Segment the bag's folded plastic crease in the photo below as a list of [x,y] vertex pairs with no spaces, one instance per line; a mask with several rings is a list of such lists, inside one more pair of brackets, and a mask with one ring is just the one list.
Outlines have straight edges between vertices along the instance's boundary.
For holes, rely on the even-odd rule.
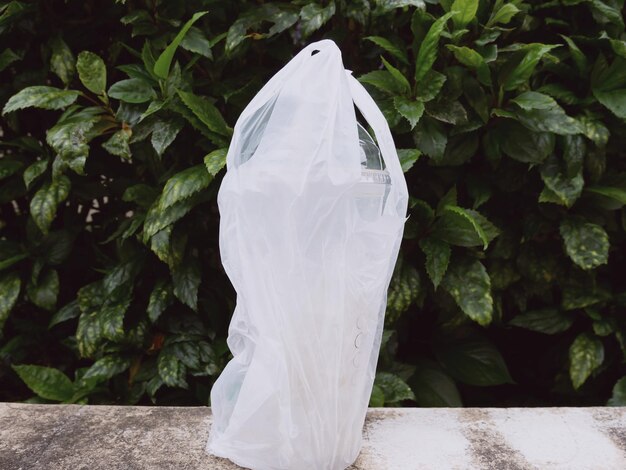
[[[387,292],[402,237],[408,199],[406,184],[389,130],[381,111],[357,80],[343,66],[340,51],[331,40],[323,40],[305,47],[259,91],[239,117],[227,156],[227,169],[218,194],[220,217],[220,251],[225,269],[237,293],[237,304],[229,327],[228,344],[233,356],[211,390],[213,421],[206,449],[209,453],[225,457],[242,466],[262,470],[307,469],[343,469],[352,464],[360,452],[362,428],[374,378],[382,332]],[[374,131],[391,184],[383,192],[384,184],[363,180],[355,104]]]

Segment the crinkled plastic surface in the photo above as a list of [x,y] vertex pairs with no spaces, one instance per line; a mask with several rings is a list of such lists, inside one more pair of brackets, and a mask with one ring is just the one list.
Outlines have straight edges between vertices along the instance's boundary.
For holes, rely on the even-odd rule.
[[[227,343],[234,357],[226,366],[211,391],[213,422],[206,448],[208,453],[227,458],[241,466],[261,470],[343,470],[355,461],[362,445],[362,431],[378,359],[389,283],[399,251],[407,209],[408,190],[388,126],[378,107],[360,83],[343,66],[340,50],[332,40],[323,40],[306,46],[261,89],[238,118],[227,156],[227,170],[218,193],[220,217],[220,249],[223,265],[237,293],[237,303],[229,328]],[[391,183],[386,187],[363,176],[355,104],[373,130]]]

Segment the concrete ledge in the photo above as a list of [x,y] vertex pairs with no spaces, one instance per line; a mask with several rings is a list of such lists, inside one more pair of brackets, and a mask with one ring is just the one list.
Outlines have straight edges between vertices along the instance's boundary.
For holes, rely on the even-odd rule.
[[[365,445],[352,470],[475,469],[585,469],[622,470],[626,468],[626,407],[589,407],[583,408],[434,408],[370,409],[364,430]],[[211,420],[210,407],[166,407],[47,405],[0,403],[0,469],[110,470],[117,469],[189,469],[226,470],[239,468],[228,461],[209,456],[204,450]]]

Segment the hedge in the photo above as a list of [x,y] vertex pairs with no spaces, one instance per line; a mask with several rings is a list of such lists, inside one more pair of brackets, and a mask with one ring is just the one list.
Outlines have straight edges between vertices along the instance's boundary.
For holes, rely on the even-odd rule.
[[529,406],[626,404],[626,262],[626,40],[622,0],[505,1],[501,0],[336,0],[332,1],[173,0],[0,1],[0,395],[0,400],[45,403],[208,405],[211,385],[230,357],[225,338],[236,298],[219,259],[217,193],[224,171],[225,155],[238,115],[263,84],[307,43],[329,37],[342,48],[344,64],[368,89],[389,121],[410,190],[410,215],[389,293],[383,341],[371,406]]

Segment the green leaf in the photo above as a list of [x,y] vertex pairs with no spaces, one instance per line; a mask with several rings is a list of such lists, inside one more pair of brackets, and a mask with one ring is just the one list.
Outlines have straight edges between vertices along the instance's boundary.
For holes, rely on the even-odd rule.
[[389,12],[395,9],[402,8],[409,6],[414,6],[418,8],[423,10],[425,7],[425,0],[376,0],[372,3],[377,3],[376,9],[374,13],[375,16],[381,15]]
[[419,101],[414,101],[409,98],[402,96],[395,96],[394,99],[394,105],[397,111],[409,122],[411,129],[415,127],[420,119],[424,111],[425,107],[423,102]]
[[433,70],[429,70],[420,84],[416,91],[416,99],[424,102],[428,102],[437,97],[447,79],[446,75],[440,73]]
[[507,91],[513,90],[517,88],[528,81],[540,59],[551,50],[560,46],[558,45],[549,45],[538,43],[526,44],[523,50],[525,53],[519,62],[515,64],[511,71],[507,74],[502,82],[503,89]]
[[301,9],[300,14],[302,33],[303,37],[306,38],[326,23],[336,12],[335,2],[331,0],[326,7],[315,3],[308,3]]
[[477,246],[482,245],[485,250],[489,243],[499,234],[499,230],[486,218],[478,212],[472,209],[467,209],[452,205],[446,205],[441,212],[441,216],[436,222],[433,231],[434,235],[453,245],[462,246]]
[[456,166],[461,165],[469,161],[476,153],[479,145],[478,136],[476,133],[460,133],[462,134],[453,135],[448,142],[442,159],[438,161],[434,161],[433,164],[439,166]]
[[579,309],[588,307],[603,303],[611,298],[611,294],[605,290],[594,286],[591,287],[577,284],[571,285],[567,284],[563,286],[562,307],[566,311]]
[[580,74],[583,75],[587,73],[588,67],[588,62],[586,57],[571,38],[561,34],[560,36],[565,40],[570,50],[571,56]]
[[432,67],[437,57],[438,45],[438,41],[449,18],[456,14],[456,12],[448,12],[436,20],[431,26],[424,39],[420,45],[416,60],[415,77],[415,82],[419,82],[425,77],[427,73]]
[[442,159],[433,161],[433,166],[458,166],[467,162],[476,154],[479,145],[478,136],[476,133],[462,133],[451,136],[448,142]]
[[435,362],[422,360],[418,362],[415,372],[408,382],[415,395],[415,400],[420,407],[462,407],[462,401],[457,387],[453,379],[439,367]]
[[24,171],[23,176],[25,186],[29,189],[33,182],[45,172],[49,164],[49,159],[43,159],[37,161],[32,164]]
[[477,0],[455,0],[451,6],[450,10],[459,13],[452,18],[456,28],[459,29],[463,28],[475,18],[478,7],[479,1]]
[[573,322],[573,316],[564,314],[556,309],[548,308],[546,309],[535,310],[516,315],[508,324],[511,325],[546,334],[552,334],[561,333],[569,329]]
[[149,302],[147,309],[148,315],[151,322],[156,322],[165,309],[173,302],[174,298],[172,286],[163,279],[159,279],[156,284],[150,295]]
[[172,387],[188,388],[188,385],[186,381],[186,366],[176,357],[171,348],[163,348],[158,357],[158,374],[166,385]]
[[415,163],[418,160],[421,153],[418,149],[397,149],[398,157],[400,161],[402,170],[406,173]]
[[597,90],[604,91],[611,91],[624,88],[624,80],[626,77],[626,60],[617,56],[609,66],[606,59],[603,54],[599,54],[591,72],[591,87],[594,92]]
[[172,344],[172,351],[177,358],[188,368],[192,370],[196,370],[201,368],[200,349],[199,343],[192,341],[180,341]]
[[471,337],[458,340],[441,342],[436,346],[435,351],[437,358],[451,376],[464,383],[477,386],[489,386],[510,383],[515,383],[511,377],[503,358],[493,344],[484,339]]
[[193,113],[208,129],[221,135],[228,136],[232,135],[232,129],[227,125],[219,111],[207,98],[195,95],[193,93],[180,90],[177,90],[177,92],[183,102]]
[[34,304],[43,309],[50,311],[55,308],[59,291],[59,277],[57,271],[53,269],[46,269],[45,273],[41,275],[37,283],[29,283],[26,290],[30,301]]
[[[288,29],[295,24],[299,16],[297,12],[293,11],[291,5],[279,7],[271,3],[267,3],[260,8],[266,8],[266,20],[273,23],[268,32],[263,37],[271,37]],[[331,0],[325,10],[326,14],[329,14],[328,19],[333,15],[335,10],[334,5],[334,0]],[[328,20],[323,19],[324,22]]]
[[92,312],[88,313],[83,313],[80,315],[76,332],[76,336],[79,353],[81,358],[92,357],[96,352],[98,347],[101,343],[103,336],[102,326],[98,317],[99,316],[98,312]]
[[609,336],[610,334],[615,332],[614,322],[608,320],[604,320],[594,321],[592,325],[594,333],[599,336]]
[[107,299],[107,301],[103,304],[99,313],[99,319],[101,326],[101,331],[103,337],[112,341],[121,341],[124,337],[124,329],[123,325],[124,317],[132,300],[131,296],[132,290],[132,283],[129,288],[125,286],[121,288],[122,294],[116,293],[111,300]]
[[426,263],[425,261],[426,270],[436,290],[443,278],[448,268],[451,254],[451,249],[448,243],[442,240],[430,236],[421,239],[419,242],[420,247],[426,256]]
[[553,152],[555,144],[555,139],[553,133],[541,132],[534,132],[529,130],[514,120],[506,120],[499,125],[497,130],[502,150],[508,156],[518,161],[526,163],[541,163]]
[[54,314],[50,321],[48,325],[48,329],[50,329],[54,326],[65,321],[78,317],[81,314],[77,299],[74,299],[59,310]]
[[176,50],[187,32],[197,20],[208,12],[206,11],[201,11],[195,13],[190,20],[186,22],[174,39],[159,56],[154,65],[154,70],[155,75],[163,79],[167,78],[169,74],[169,70]]
[[368,40],[372,42],[383,49],[388,52],[400,61],[406,65],[409,65],[409,63],[405,49],[398,46],[394,44],[386,38],[378,36],[368,36],[362,39]]
[[[154,65],[156,61],[151,44],[148,40],[145,40],[142,47],[141,54],[141,60],[145,69],[143,71],[140,67],[141,72],[141,76],[148,81],[153,80],[151,81],[157,82],[160,78],[154,74]],[[138,77],[131,77],[132,78],[140,78]],[[145,75],[147,72],[147,76]]]
[[[452,100],[447,98],[443,98],[431,103],[426,112],[432,117],[440,121],[451,124],[459,125],[466,124],[468,120],[466,111],[463,105],[458,101]],[[451,140],[459,134],[451,133]]]
[[122,200],[128,202],[133,202],[144,208],[149,208],[154,202],[159,195],[159,191],[148,185],[140,183],[126,188],[122,196]]
[[456,59],[461,63],[472,69],[477,71],[479,80],[485,85],[490,86],[491,84],[491,76],[487,65],[482,55],[470,48],[465,46],[461,47],[453,45],[447,45],[446,47],[453,52]]
[[30,213],[37,225],[44,234],[48,233],[50,225],[56,216],[57,206],[68,197],[71,185],[69,178],[63,175],[57,179],[46,183],[35,194],[31,200],[30,205]]
[[[98,133],[96,125],[101,119],[99,115],[88,115],[88,113],[79,113],[66,119],[62,119],[55,125],[46,132],[46,141],[55,151],[63,162],[70,166],[73,170],[79,174],[84,174],[84,165],[89,154],[89,141],[95,137]],[[55,165],[53,162],[53,175]]]
[[612,394],[611,398],[607,401],[607,406],[626,406],[626,375],[617,381],[614,386],[612,390]]
[[174,266],[180,262],[179,258],[174,252],[171,237],[173,229],[172,224],[159,231],[151,237],[150,244],[151,249],[158,257],[162,261],[166,263],[170,266]]
[[383,64],[387,70],[398,84],[403,94],[408,94],[410,91],[410,85],[408,81],[404,75],[396,68],[387,61],[381,55],[381,59]]
[[369,72],[357,78],[360,82],[372,85],[384,92],[394,95],[403,95],[406,91],[405,87],[388,71],[384,70],[378,70]]
[[118,287],[125,286],[133,283],[134,279],[140,271],[142,264],[141,257],[133,257],[110,268],[102,280],[102,285],[106,298],[106,302],[115,302],[111,295],[115,292]]
[[[300,15],[294,9],[293,5],[279,5],[269,2],[250,9],[241,15],[230,27],[226,35],[225,50],[228,56],[246,37],[252,37],[256,39],[268,38],[274,35],[278,34],[292,26],[298,19]],[[266,23],[273,24],[267,33],[261,33],[262,27]],[[330,4],[325,11],[334,12],[334,3]],[[247,33],[250,30],[254,30],[252,34]],[[315,26],[312,22],[311,27]]]
[[565,244],[565,250],[569,257],[580,267],[585,270],[592,269],[600,265],[608,263],[609,240],[608,235],[603,227],[577,218],[570,217],[563,220],[560,225],[560,232]]
[[539,109],[549,109],[555,106],[556,102],[553,98],[545,94],[533,91],[527,91],[510,100],[521,108],[526,110]]
[[15,271],[11,271],[0,276],[0,338],[2,335],[2,331],[5,323],[10,313],[17,301],[21,287],[21,280],[18,273]]
[[414,135],[416,146],[421,152],[435,160],[439,160],[443,158],[448,139],[448,138],[443,125],[428,116],[424,116],[419,122],[415,129],[415,133]]
[[604,348],[600,339],[587,332],[579,334],[569,348],[569,373],[574,389],[578,389],[583,385],[594,370],[601,366],[604,361]]
[[491,323],[493,311],[493,300],[491,294],[491,284],[489,276],[482,263],[478,260],[464,260],[452,264],[448,269],[441,283],[442,287],[451,294],[457,304],[466,315],[481,325],[485,326]]
[[51,233],[41,241],[39,247],[43,252],[42,258],[48,265],[60,265],[66,261],[72,250],[75,239],[75,234],[65,228]]
[[180,47],[191,52],[201,55],[209,59],[214,58],[211,50],[211,42],[206,37],[202,31],[193,25],[187,32],[180,44]]
[[165,185],[159,203],[159,210],[162,211],[183,199],[187,198],[207,187],[211,181],[212,177],[208,172],[206,167],[202,164],[199,164],[184,170],[172,176]]
[[626,119],[626,89],[622,89],[607,91],[594,88],[593,93],[597,100],[619,118]]
[[399,265],[395,271],[390,283],[387,299],[387,305],[385,322],[390,325],[399,318],[419,296],[421,289],[421,280],[418,272],[413,266],[407,265]]
[[31,86],[23,89],[8,100],[3,109],[2,114],[25,108],[32,107],[53,110],[64,108],[75,102],[80,92],[72,90],[63,90],[47,86]]
[[[137,9],[120,18],[120,22],[125,25],[132,25],[131,37],[142,35],[150,35],[158,32],[158,28],[149,12],[141,9]],[[118,2],[122,4],[126,2]]]
[[566,205],[566,202],[562,199],[552,190],[546,186],[542,190],[538,198],[538,202],[547,203],[552,203],[557,204]]
[[612,199],[618,202],[623,205],[626,204],[626,188],[617,187],[601,186],[597,185],[595,186],[591,186],[585,187],[585,191],[604,196]]
[[138,122],[141,123],[144,119],[160,110],[166,105],[166,101],[157,100],[153,100],[155,101],[151,101],[147,109],[142,114]]
[[[173,99],[168,102],[168,108],[184,117],[187,121],[189,123],[212,143],[216,146],[220,147],[229,145],[229,139],[215,132],[211,131],[203,121],[180,99]],[[229,132],[232,133],[232,129],[229,128]],[[148,122],[147,127],[151,126]]]
[[515,111],[515,115],[522,124],[529,129],[536,132],[551,132],[561,135],[569,135],[582,133],[584,130],[582,125],[575,119],[567,115],[565,112],[552,97],[536,92],[527,92],[520,95],[511,101],[516,103],[521,109]]
[[201,269],[197,258],[187,255],[186,260],[172,270],[172,278],[175,296],[183,303],[195,311],[197,311],[198,290],[201,280]]
[[131,135],[131,130],[126,128],[117,131],[106,141],[102,145],[103,148],[112,155],[118,156],[127,160],[131,158],[131,151],[129,146],[129,142]]
[[593,68],[591,76],[591,87],[594,97],[603,105],[619,118],[626,119],[626,90],[624,86],[624,81],[626,77],[626,61],[620,57],[616,58],[609,67],[603,56],[600,54]]
[[88,90],[97,95],[102,95],[105,93],[106,85],[106,67],[103,60],[96,54],[89,51],[82,51],[78,56],[76,67],[78,71],[80,80]]
[[153,131],[151,137],[151,142],[153,147],[159,156],[163,155],[165,151],[172,143],[180,131],[183,127],[183,122],[180,118],[176,119],[170,119],[166,120],[159,120],[154,123]]
[[553,201],[561,204],[567,207],[571,207],[581,194],[584,183],[582,171],[572,177],[568,177],[563,165],[553,153],[548,158],[542,165],[540,169],[541,177],[546,186],[546,189],[550,190],[556,199]]
[[603,147],[607,144],[610,134],[608,129],[601,120],[590,118],[587,116],[581,116],[577,117],[583,128],[583,134],[592,141],[593,141],[596,146]]
[[63,82],[67,86],[70,82],[75,72],[75,59],[70,49],[60,35],[54,35],[50,41],[52,52],[50,60],[50,68]]
[[6,48],[0,55],[0,72],[6,69],[10,65],[15,62],[20,60],[22,58],[9,48]]
[[159,199],[150,207],[145,219],[143,233],[143,239],[146,244],[154,234],[185,216],[193,207],[198,204],[202,196],[202,192],[199,192],[177,202],[163,210],[160,209]]
[[617,26],[622,32],[624,29],[624,22],[620,7],[609,5],[607,0],[589,0],[590,6],[596,20],[600,23],[604,24],[611,23]]
[[23,166],[23,162],[7,158],[0,159],[0,180],[5,179],[11,176],[19,171]]
[[76,336],[79,353],[81,358],[93,357],[97,350],[103,339],[103,334],[100,321],[99,322],[98,313],[80,314],[76,332]]
[[30,389],[39,396],[45,399],[63,402],[70,400],[74,391],[74,387],[70,379],[61,371],[53,368],[36,365],[11,365],[12,368]]
[[4,259],[0,261],[0,271],[8,268],[22,260],[27,258],[29,257],[28,253],[21,253]]
[[626,41],[614,39],[609,39],[612,48],[616,55],[617,55],[623,58],[626,58]]
[[436,209],[436,215],[441,216],[444,212],[447,206],[456,206],[458,201],[458,193],[456,185],[453,185],[441,198],[438,203]]
[[218,149],[211,152],[204,157],[204,163],[208,172],[211,176],[215,177],[220,170],[226,165],[226,160],[228,148],[221,148],[223,149]]
[[508,3],[504,4],[496,2],[496,3],[489,19],[487,22],[486,27],[489,28],[499,23],[504,24],[508,24],[513,17],[520,11],[516,5],[512,3]]
[[567,177],[574,177],[581,173],[583,166],[585,156],[587,152],[585,140],[582,135],[567,135],[562,138],[563,144],[563,158],[565,165],[565,172]]
[[89,368],[80,379],[80,385],[84,386],[88,384],[92,386],[96,384],[109,379],[123,372],[129,368],[131,364],[131,360],[117,355],[108,355],[99,359],[93,364]]
[[411,400],[415,399],[415,396],[409,385],[396,375],[388,372],[377,372],[375,379],[375,385],[380,388],[384,396],[384,403],[387,405],[399,404],[405,400]]
[[156,93],[152,87],[151,84],[144,80],[136,78],[132,78],[119,81],[114,84],[109,88],[108,95],[113,98],[128,103],[144,103],[157,97]]

